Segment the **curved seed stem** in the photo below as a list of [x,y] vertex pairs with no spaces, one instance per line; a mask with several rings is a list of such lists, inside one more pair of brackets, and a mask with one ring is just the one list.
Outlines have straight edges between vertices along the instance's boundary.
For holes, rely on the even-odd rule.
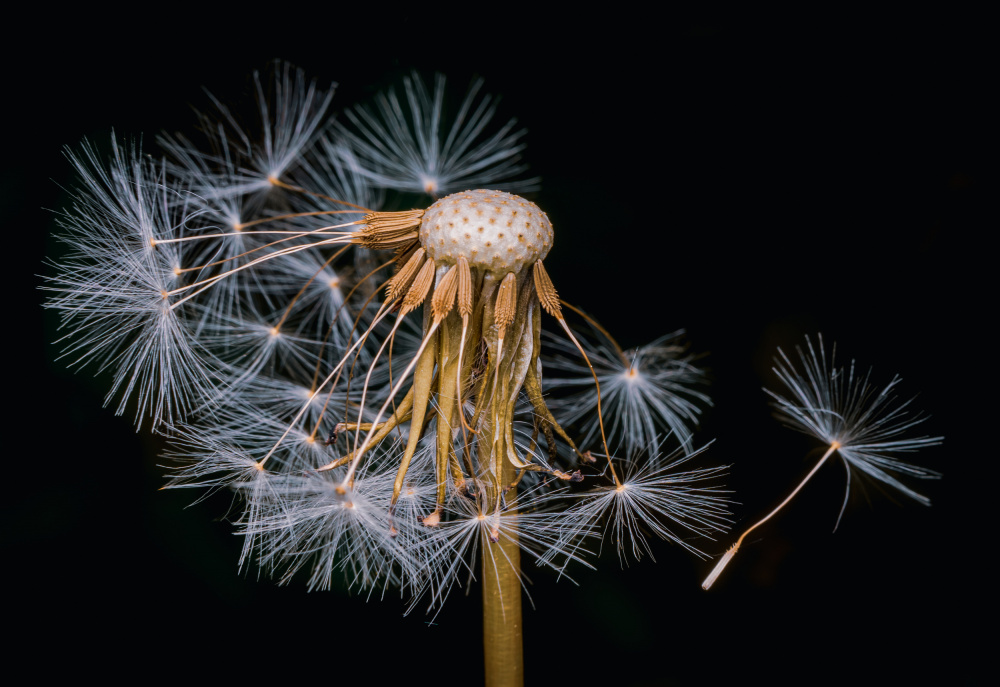
[[[345,354],[335,368],[311,394],[281,436],[264,457],[257,463],[261,468],[273,454],[305,413],[309,406],[316,397],[341,369],[352,352],[366,339],[363,335]],[[382,306],[366,332],[366,336],[389,312],[388,306],[389,302],[385,302]]]
[[710,573],[702,583],[702,588],[708,590],[717,579],[723,570],[738,551],[743,541],[748,534],[769,520],[785,506],[804,486],[835,451],[840,448],[840,442],[833,442],[818,462],[803,479],[782,502],[763,518],[748,528],[739,538],[733,546],[729,548]]
[[[377,425],[400,388],[412,371],[438,327],[439,322],[435,321],[424,337],[418,350],[397,382],[390,391],[389,397],[381,407],[372,424]],[[342,486],[348,485],[353,476],[362,455],[372,440],[374,432],[369,432],[364,442],[356,451],[356,455],[343,481]]]
[[335,203],[354,208],[367,214],[372,213],[373,210],[348,202],[305,189],[301,187],[285,183],[273,176],[269,176],[268,180],[271,184],[285,189],[328,200]]
[[614,468],[611,454],[608,448],[606,441],[601,404],[601,397],[599,381],[595,371],[585,351],[570,330],[564,318],[559,317],[557,320],[572,341],[581,353],[591,372],[594,379],[597,393],[597,408],[600,431],[603,445],[611,473],[615,483],[619,487],[623,487]]
[[615,348],[619,356],[627,367],[631,367],[631,363],[628,359],[619,345],[609,332],[594,319],[578,308],[560,298],[559,302],[566,307],[579,315],[583,318],[609,340]]

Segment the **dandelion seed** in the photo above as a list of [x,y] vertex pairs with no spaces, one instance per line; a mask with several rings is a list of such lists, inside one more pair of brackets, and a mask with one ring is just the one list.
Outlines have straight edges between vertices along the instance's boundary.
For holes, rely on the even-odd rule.
[[264,567],[285,568],[283,581],[287,582],[299,570],[311,562],[310,589],[329,589],[334,571],[344,569],[349,584],[368,590],[381,583],[399,586],[406,579],[416,575],[411,555],[394,542],[389,533],[385,483],[392,478],[391,474],[360,475],[350,489],[340,490],[339,475],[331,473],[310,473],[304,476],[284,476],[280,489],[282,508],[277,514],[243,521],[243,534],[250,539],[259,538],[265,543],[260,557]]
[[855,470],[910,497],[925,505],[930,505],[930,501],[901,482],[893,473],[928,479],[940,478],[939,473],[898,460],[894,454],[910,452],[942,443],[943,437],[904,437],[905,433],[925,420],[925,416],[909,414],[908,408],[912,400],[899,403],[891,391],[901,380],[896,376],[886,387],[876,387],[870,381],[871,371],[858,375],[853,359],[847,369],[835,366],[835,350],[827,361],[822,338],[818,335],[816,347],[807,336],[805,352],[797,346],[802,371],[780,350],[774,371],[787,389],[787,396],[764,389],[773,399],[780,418],[793,428],[817,438],[827,445],[827,450],[806,476],[784,500],[766,516],[746,530],[721,559],[701,586],[709,589],[738,550],[747,535],[779,512],[803,487],[827,460],[836,454],[846,469],[847,479],[844,500],[837,518],[838,525],[846,506],[851,484],[851,471]]
[[870,382],[871,370],[863,374],[857,371],[853,359],[847,369],[836,367],[833,354],[827,363],[822,337],[818,337],[816,346],[807,338],[807,352],[797,349],[805,372],[800,372],[780,348],[775,373],[788,390],[788,397],[764,389],[773,398],[780,418],[792,427],[817,438],[830,446],[837,445],[836,452],[848,469],[848,490],[851,467],[925,505],[930,505],[930,501],[901,482],[892,473],[925,479],[939,479],[939,473],[900,460],[894,455],[940,444],[944,437],[906,437],[905,433],[925,421],[926,417],[908,410],[912,399],[900,403],[892,391],[902,379],[895,377],[884,387],[878,388]]
[[[325,90],[318,87],[315,81],[307,82],[304,71],[279,61],[273,66],[273,82],[267,82],[258,71],[253,76],[259,116],[259,131],[245,131],[226,105],[210,95],[217,111],[201,115],[202,129],[209,139],[210,152],[206,152],[183,137],[162,137],[161,142],[179,163],[172,168],[198,197],[209,199],[247,197],[270,191],[275,184],[297,168],[304,155],[315,141],[332,101],[334,85]],[[215,175],[217,168],[228,172],[223,176]],[[218,182],[226,178],[230,183],[223,185]]]

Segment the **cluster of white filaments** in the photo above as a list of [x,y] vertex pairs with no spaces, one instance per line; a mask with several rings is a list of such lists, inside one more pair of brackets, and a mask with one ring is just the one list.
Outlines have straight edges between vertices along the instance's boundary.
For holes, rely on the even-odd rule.
[[[443,81],[429,94],[416,76],[406,81],[406,106],[391,93],[380,98],[376,110],[350,110],[347,124],[327,125],[332,94],[281,65],[274,80],[256,79],[263,133],[254,138],[224,108],[203,118],[204,146],[179,136],[161,139],[168,161],[160,164],[113,143],[109,166],[91,145],[71,158],[83,178],[74,206],[61,216],[68,254],[55,263],[49,305],[63,314],[67,356],[111,370],[120,412],[136,398],[136,419],[174,437],[170,456],[180,464],[170,486],[233,489],[243,500],[244,555],[285,580],[303,570],[311,587],[326,588],[338,571],[362,589],[399,587],[439,608],[453,586],[473,576],[481,559],[487,576],[520,570],[519,555],[560,572],[599,547],[595,539],[610,533],[619,551],[650,552],[651,535],[698,552],[691,540],[725,530],[726,498],[715,485],[720,469],[677,470],[694,455],[691,429],[708,397],[699,390],[701,375],[675,337],[626,354],[575,335],[543,262],[554,244],[552,222],[536,204],[498,188],[519,166],[520,134],[509,123],[492,136],[484,135],[494,107],[473,88],[449,129],[443,126]],[[418,209],[386,211],[394,191],[427,191],[432,197]],[[559,378],[547,380],[543,341],[550,346]],[[558,334],[542,334],[545,319],[558,325]],[[533,179],[507,188],[529,189]]]
[[854,360],[846,369],[836,366],[835,349],[828,360],[821,335],[815,344],[807,337],[805,351],[797,347],[802,370],[780,348],[773,371],[787,390],[787,396],[764,389],[772,398],[779,417],[791,427],[821,441],[825,449],[819,460],[791,492],[764,517],[746,529],[720,559],[701,585],[706,590],[712,586],[735,555],[748,535],[771,519],[788,504],[831,457],[838,455],[845,469],[847,482],[842,506],[837,519],[837,526],[849,500],[852,470],[925,505],[930,505],[930,500],[903,483],[896,475],[935,480],[940,473],[899,460],[895,454],[912,452],[942,443],[943,436],[908,437],[906,433],[924,421],[925,416],[908,414],[909,401],[898,403],[892,392],[900,380],[898,376],[882,389],[870,383],[871,371],[862,375],[856,372]]

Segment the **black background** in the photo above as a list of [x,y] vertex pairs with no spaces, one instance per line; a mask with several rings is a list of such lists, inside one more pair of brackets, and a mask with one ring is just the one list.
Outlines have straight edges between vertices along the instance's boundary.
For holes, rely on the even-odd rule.
[[[982,331],[995,314],[987,233],[996,233],[996,217],[984,214],[986,198],[995,199],[995,51],[970,19],[831,22],[789,18],[746,25],[729,19],[678,24],[648,17],[541,20],[512,10],[462,18],[376,11],[351,15],[271,9],[275,14],[242,17],[180,12],[156,17],[64,17],[25,28],[35,47],[8,56],[7,155],[1,188],[15,311],[7,325],[8,393],[3,526],[5,624],[19,629],[9,655],[51,675],[118,675],[142,681],[165,671],[215,678],[349,681],[475,684],[482,679],[479,589],[453,597],[432,624],[394,598],[367,600],[346,592],[306,593],[303,581],[282,587],[235,566],[241,543],[224,520],[227,496],[187,507],[191,494],[163,491],[157,441],[101,406],[107,379],[66,372],[57,358],[55,319],[39,307],[43,255],[55,255],[53,214],[74,179],[60,149],[84,139],[143,135],[151,152],[155,132],[191,130],[206,87],[237,110],[251,107],[250,73],[285,58],[322,82],[339,81],[336,107],[359,103],[415,68],[426,78],[441,70],[457,98],[476,75],[501,99],[500,119],[515,116],[528,131],[526,159],[543,184],[533,198],[555,223],[556,244],[546,264],[563,297],[597,317],[627,347],[683,327],[712,372],[714,404],[696,438],[714,442],[704,463],[730,463],[737,533],[776,504],[810,467],[817,445],[774,421],[761,386],[774,384],[770,357],[819,332],[886,382],[899,373],[902,393],[930,415],[925,433],[946,435],[945,445],[915,454],[913,461],[945,473],[941,481],[913,484],[935,503],[928,509],[856,481],[841,527],[831,535],[843,494],[843,469],[826,467],[788,509],[751,539],[711,593],[698,587],[711,565],[663,543],[649,559],[622,569],[611,551],[577,575],[578,587],[529,569],[536,610],[525,609],[527,684],[718,684],[741,678],[781,683],[836,680],[980,684],[986,676],[987,634],[976,627],[996,604],[987,541],[994,487],[985,475],[994,458],[988,437],[996,358]],[[730,539],[703,547],[719,555]]]

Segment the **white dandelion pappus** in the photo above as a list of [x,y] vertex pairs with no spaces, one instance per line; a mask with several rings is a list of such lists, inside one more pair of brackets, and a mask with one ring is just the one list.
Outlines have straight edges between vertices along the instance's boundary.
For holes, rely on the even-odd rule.
[[898,453],[905,453],[940,444],[944,437],[904,437],[905,433],[925,420],[926,416],[909,414],[908,408],[913,399],[900,403],[892,392],[901,379],[897,377],[881,389],[870,382],[871,370],[862,375],[856,372],[854,360],[846,369],[835,365],[835,347],[828,362],[822,337],[818,334],[816,347],[806,336],[806,351],[796,347],[804,372],[800,370],[779,347],[774,371],[788,391],[787,396],[763,389],[773,398],[779,417],[792,428],[821,440],[828,446],[822,457],[784,500],[764,517],[748,528],[724,554],[702,584],[703,589],[709,589],[736,553],[748,534],[769,520],[787,505],[829,458],[837,454],[845,468],[847,479],[844,498],[837,520],[837,526],[845,510],[850,492],[852,469],[857,471],[925,505],[930,505],[930,500],[901,482],[893,473],[926,479],[939,479],[940,473],[907,463],[893,456]]
[[241,270],[258,257],[274,237],[256,227],[268,216],[277,214],[269,204],[271,191],[285,182],[282,177],[296,172],[319,135],[333,96],[333,85],[327,90],[319,89],[315,81],[307,81],[303,71],[277,61],[271,70],[273,79],[263,78],[259,72],[253,73],[258,121],[249,133],[222,102],[210,95],[216,112],[198,114],[210,153],[182,135],[162,135],[156,139],[169,156],[165,168],[185,191],[185,202],[201,211],[204,221],[188,228],[203,239],[191,244],[192,259],[203,266],[196,272],[200,280],[226,275],[199,299],[203,305],[201,326],[216,317],[241,317],[248,302],[256,298],[266,298],[269,290],[256,282],[262,276],[258,270]]
[[330,202],[323,197],[334,198],[377,211],[384,207],[386,193],[383,187],[374,184],[365,176],[356,172],[359,164],[352,156],[350,149],[341,141],[334,138],[328,133],[323,133],[301,161],[293,174],[293,181],[300,186],[314,191],[321,195],[301,195],[290,199],[294,208],[302,210],[327,210]]
[[154,426],[179,419],[209,393],[214,378],[212,359],[191,335],[180,311],[173,308],[165,295],[179,284],[183,253],[178,245],[158,243],[181,234],[191,216],[165,181],[162,168],[141,158],[135,145],[125,154],[112,136],[111,164],[105,169],[94,146],[84,141],[81,157],[67,152],[83,183],[75,192],[73,207],[58,218],[70,253],[52,266],[57,269],[57,276],[47,277],[44,289],[54,294],[45,305],[61,313],[60,329],[68,332],[58,341],[66,344],[62,356],[74,358],[70,366],[82,366],[94,361],[100,370],[114,369],[114,378],[106,403],[120,395],[117,414],[122,414],[133,393],[137,399],[136,424],[148,417]]
[[225,317],[212,321],[201,328],[200,337],[204,346],[226,365],[226,385],[230,388],[219,391],[225,395],[242,391],[243,387],[263,372],[279,368],[301,377],[312,373],[320,346],[314,339],[297,335],[284,327],[278,328],[280,313],[267,315],[257,312],[251,306],[244,308],[243,317]]
[[[322,253],[300,252],[279,261],[261,276],[262,287],[291,301],[292,305],[275,312],[274,324],[282,323],[282,329],[288,329],[302,337],[311,337],[317,342],[324,340],[337,351],[343,348],[354,325],[354,315],[345,300],[344,285],[349,283],[348,276],[334,268]],[[285,328],[284,323],[288,321],[291,326]]]
[[[710,398],[698,388],[706,384],[706,374],[694,364],[695,356],[687,352],[687,345],[682,342],[683,330],[666,335],[627,354],[607,335],[593,327],[592,337],[578,336],[598,377],[608,442],[613,445],[622,445],[627,456],[646,451],[652,461],[659,458],[664,434],[673,436],[686,451],[691,451],[693,431],[704,406],[712,405]],[[582,442],[585,446],[596,439],[599,429],[596,419],[596,392],[589,367],[575,356],[576,348],[561,338],[548,335],[547,340],[557,352],[546,359],[546,369],[554,372],[543,379],[544,389],[554,392],[551,407],[563,425],[581,425],[585,427]],[[562,388],[570,392],[564,396],[558,394]]]
[[654,559],[644,528],[664,541],[670,541],[701,557],[706,556],[690,543],[684,534],[712,539],[712,534],[728,531],[729,516],[727,492],[712,483],[726,474],[728,465],[677,472],[676,468],[707,450],[708,445],[690,453],[676,452],[665,459],[639,461],[634,459],[624,460],[624,475],[619,484],[603,486],[575,495],[579,502],[566,512],[568,522],[604,523],[604,538],[611,537],[622,564],[626,563],[626,543],[631,544],[631,554],[639,561],[644,552]]
[[244,519],[241,534],[260,543],[260,562],[264,568],[285,569],[281,582],[286,583],[302,568],[311,567],[308,585],[310,589],[330,589],[334,572],[341,570],[346,574],[348,586],[371,590],[380,585],[405,587],[408,581],[419,577],[421,573],[411,551],[405,550],[390,535],[388,499],[394,474],[391,470],[374,474],[356,474],[352,485],[343,488],[341,472],[310,472],[303,475],[281,475],[277,492],[280,496],[280,507],[256,519]]
[[[162,136],[158,140],[170,155],[165,163],[166,170],[180,182],[178,200],[197,211],[199,221],[186,227],[188,238],[197,235],[204,239],[187,243],[187,264],[204,265],[197,272],[197,279],[209,278],[227,269],[246,265],[264,244],[259,235],[243,231],[243,224],[262,212],[264,198],[233,194],[230,189],[239,183],[239,173],[228,155],[210,164],[207,159],[194,157],[192,144],[179,137],[175,139]],[[241,316],[247,293],[254,289],[253,274],[249,272],[237,272],[230,278],[222,280],[199,301],[200,313],[192,324],[196,330],[215,319]]]
[[273,66],[273,81],[268,81],[255,71],[253,77],[259,117],[259,137],[256,131],[248,133],[229,108],[209,93],[216,108],[215,112],[199,115],[211,152],[206,152],[183,137],[162,136],[159,142],[178,161],[171,169],[198,196],[207,200],[240,196],[260,202],[253,196],[269,192],[278,180],[296,170],[304,156],[316,141],[331,104],[336,83],[326,89],[319,88],[315,80],[307,81],[303,70],[279,61]]
[[[584,556],[590,553],[585,547],[586,541],[598,534],[593,523],[578,519],[568,520],[566,512],[555,510],[558,499],[552,494],[542,494],[533,490],[520,493],[497,510],[490,510],[480,498],[455,495],[447,502],[441,524],[430,532],[429,538],[437,554],[437,559],[429,562],[428,569],[434,571],[422,592],[429,596],[428,609],[439,611],[454,586],[466,586],[475,576],[476,562],[482,555],[490,558],[485,575],[490,569],[498,579],[484,579],[482,584],[498,584],[499,577],[507,573],[514,574],[527,594],[520,559],[525,556],[538,566],[551,569],[573,581],[565,572],[570,561],[594,569]],[[479,484],[478,496],[485,494],[485,487]],[[488,543],[501,544],[491,548]]]
[[[329,453],[324,440],[335,426],[334,410],[329,403],[336,402],[338,394],[331,398],[325,393],[305,400],[308,405],[307,412],[291,417],[291,412],[286,408],[251,404],[251,399],[259,396],[245,398],[234,394],[227,402],[214,409],[212,413],[201,418],[202,426],[197,427],[205,443],[212,439],[217,442],[238,441],[240,451],[269,469],[278,472],[301,472],[313,469],[329,460]],[[275,436],[283,436],[279,444],[275,442]]]
[[511,120],[484,141],[481,136],[495,114],[496,102],[490,95],[476,101],[483,82],[478,79],[470,88],[443,141],[441,131],[444,118],[444,76],[435,76],[433,95],[429,94],[420,77],[415,74],[404,79],[405,107],[392,89],[378,96],[374,110],[364,107],[347,110],[347,117],[358,132],[336,124],[349,149],[343,160],[373,184],[385,188],[429,194],[435,197],[469,189],[486,188],[525,192],[538,189],[538,178],[519,181],[505,181],[524,172],[528,168],[519,162],[524,145],[518,141],[524,134],[524,130],[513,130],[517,120]]
[[[281,509],[281,500],[276,490],[278,482],[275,474],[264,470],[262,464],[247,451],[230,443],[234,433],[221,431],[216,427],[207,428],[194,425],[184,425],[171,428],[173,437],[164,457],[175,464],[169,468],[172,473],[164,488],[193,488],[206,490],[193,503],[199,502],[223,487],[231,489],[245,506],[236,523],[256,522],[265,515],[274,516],[274,512]],[[245,537],[237,566],[242,569],[259,542],[259,535]]]
[[[317,437],[323,440],[333,428],[337,417],[349,407],[357,404],[361,394],[356,390],[348,391],[342,382],[318,395],[314,395],[313,380],[294,379],[273,375],[260,375],[242,388],[239,393],[231,395],[245,405],[248,410],[241,410],[243,421],[229,429],[242,436],[263,435],[262,428],[275,424],[288,425],[306,404],[308,410],[299,417],[302,428],[320,427]],[[273,416],[274,421],[260,422],[258,412]],[[315,467],[311,462],[301,467]]]
[[892,391],[902,379],[895,377],[882,389],[871,384],[871,370],[863,374],[856,371],[854,359],[847,368],[835,366],[835,348],[827,362],[822,337],[818,336],[815,348],[811,340],[806,339],[807,353],[796,347],[805,372],[800,372],[780,348],[774,371],[788,390],[788,397],[765,389],[772,398],[780,418],[793,428],[819,439],[828,445],[834,445],[847,470],[847,493],[850,487],[851,468],[855,469],[925,505],[930,505],[930,500],[902,483],[891,472],[928,480],[939,478],[939,473],[899,460],[894,454],[912,452],[942,443],[942,436],[905,437],[905,433],[925,421],[927,417],[907,411],[913,399],[900,403]]

